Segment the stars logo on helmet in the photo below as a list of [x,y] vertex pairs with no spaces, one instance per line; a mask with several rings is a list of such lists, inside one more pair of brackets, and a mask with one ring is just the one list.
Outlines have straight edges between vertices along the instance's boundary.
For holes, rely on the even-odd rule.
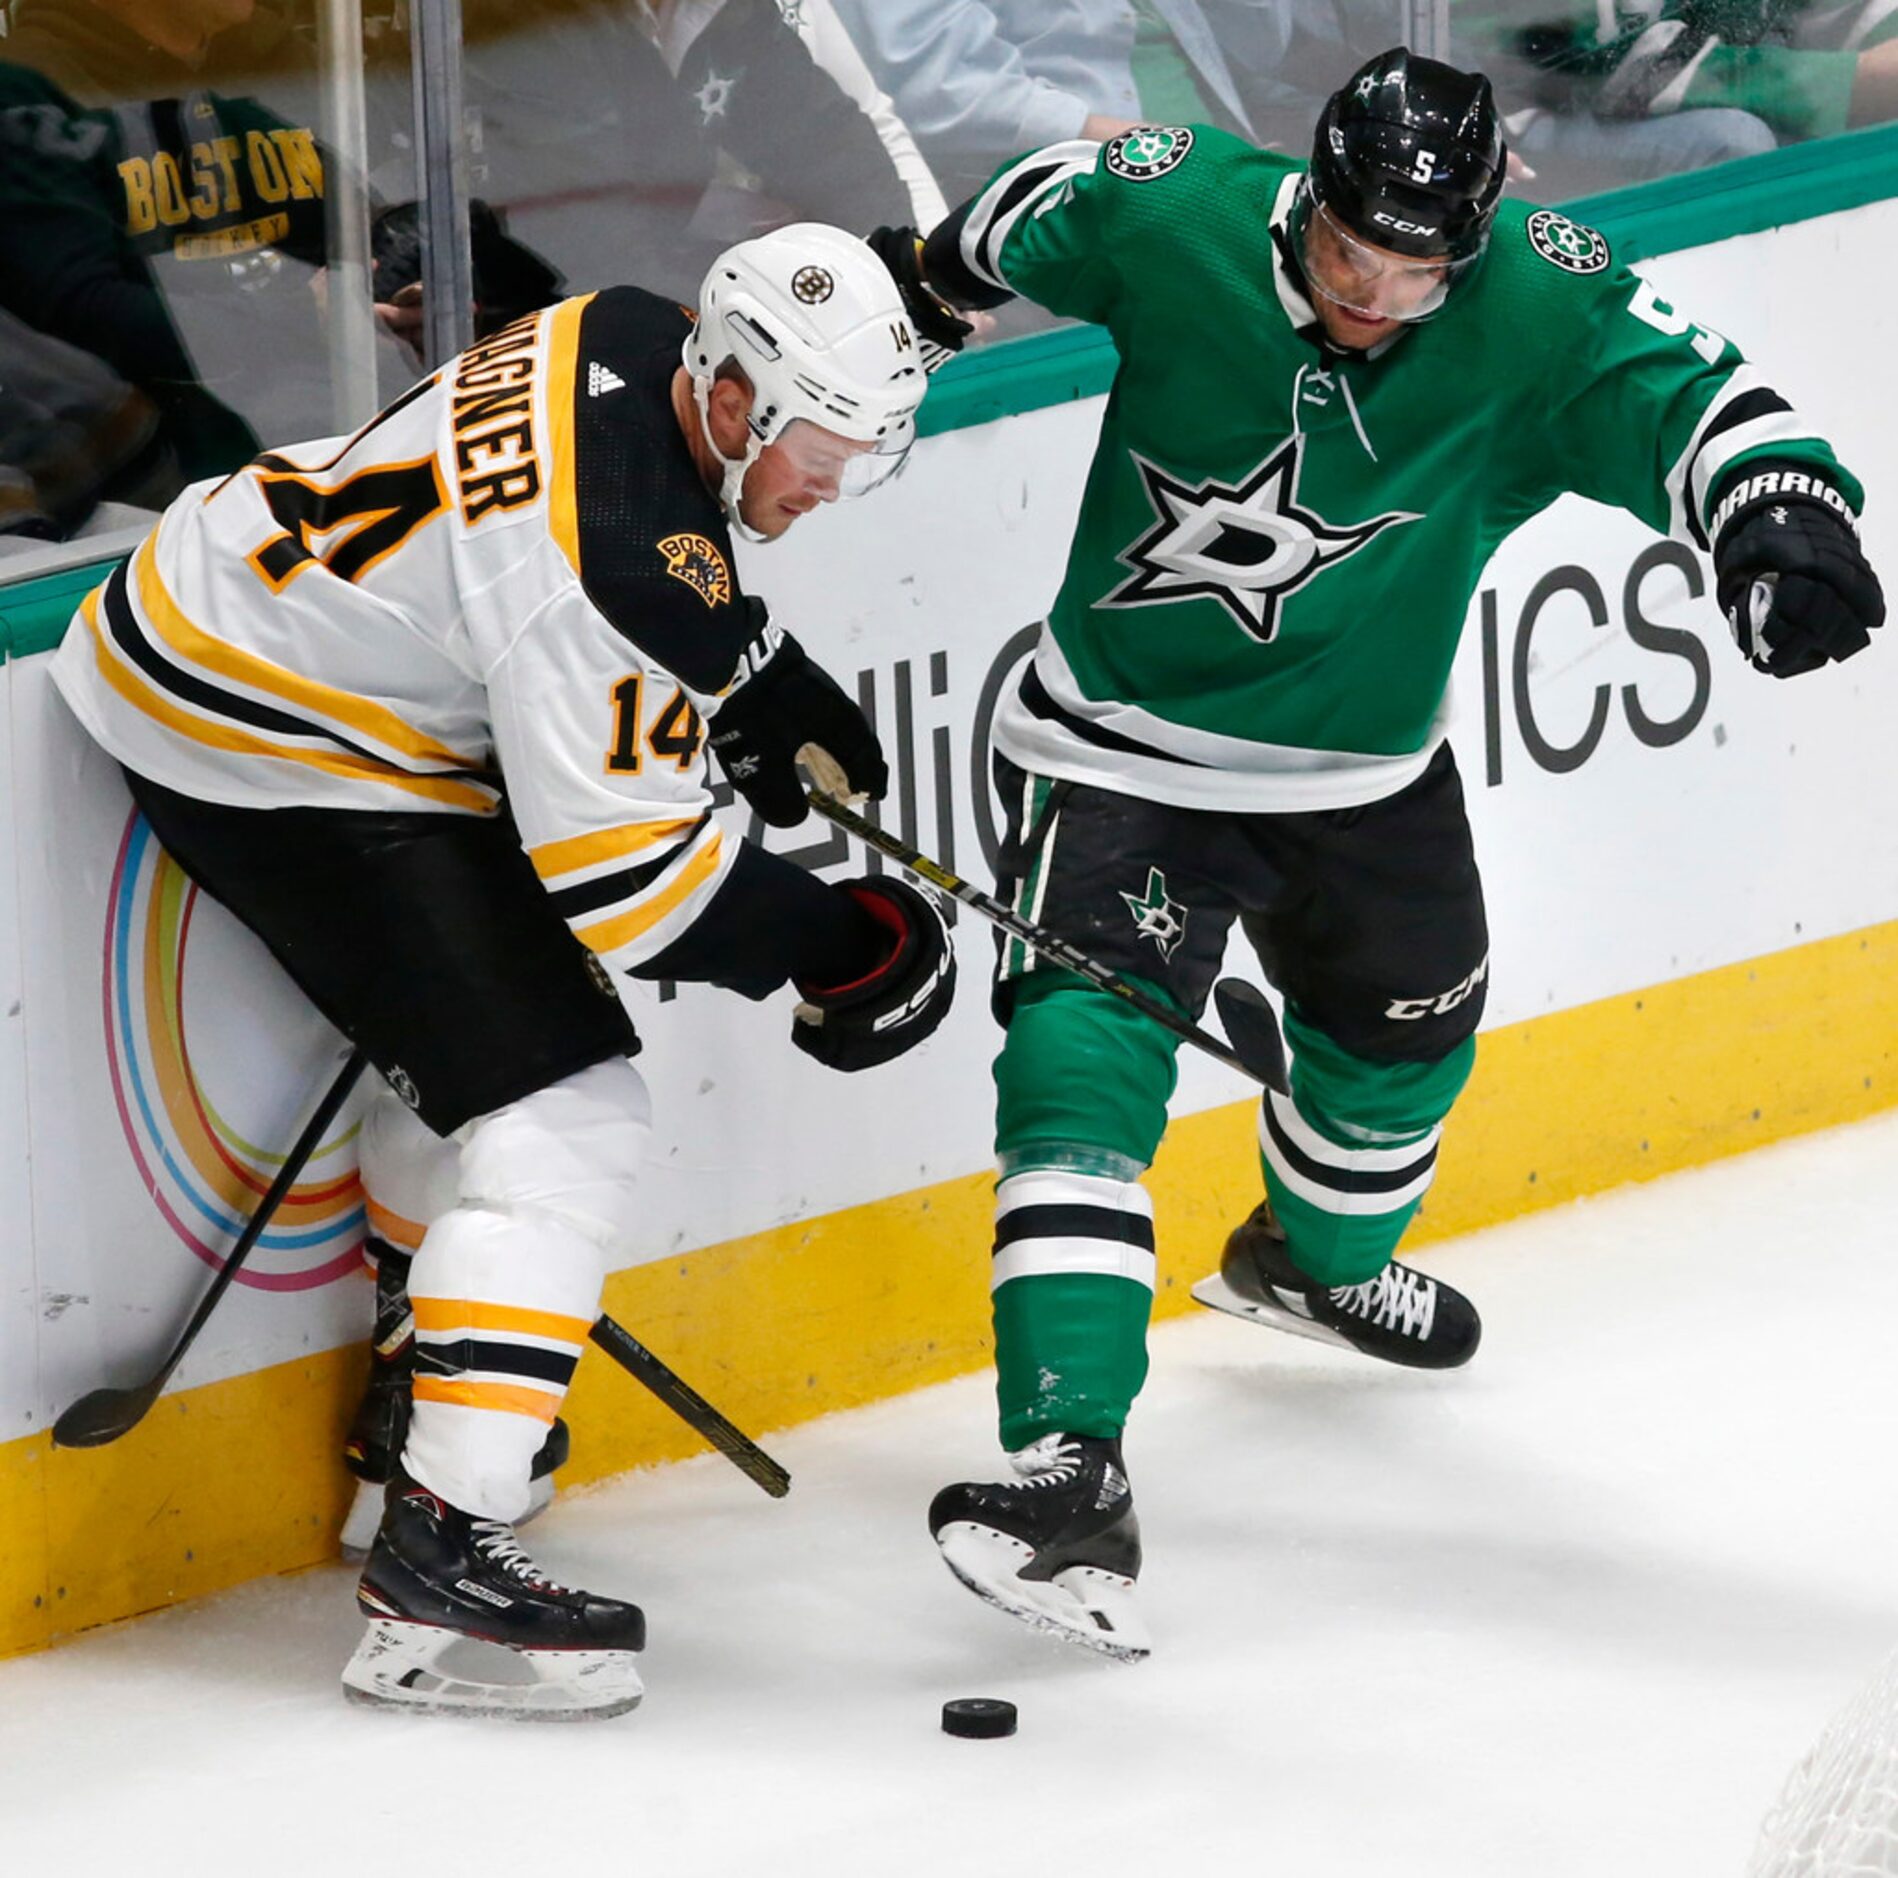
[[1358,551],[1387,528],[1421,518],[1410,512],[1389,512],[1359,524],[1335,527],[1298,500],[1297,487],[1306,438],[1302,434],[1289,439],[1238,485],[1212,478],[1193,486],[1182,483],[1137,455],[1133,457],[1157,519],[1155,525],[1118,556],[1133,575],[1096,604],[1120,607],[1207,598],[1218,602],[1251,637],[1268,644],[1277,636],[1280,603],[1327,569]]

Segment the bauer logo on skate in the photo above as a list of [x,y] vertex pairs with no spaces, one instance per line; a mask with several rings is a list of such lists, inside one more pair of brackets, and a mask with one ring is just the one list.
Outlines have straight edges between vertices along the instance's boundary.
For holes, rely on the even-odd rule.
[[[283,1063],[311,1060],[322,1048],[323,1028],[287,983],[265,984],[275,968],[229,916],[206,900],[158,844],[136,810],[125,824],[108,895],[101,985],[107,1060],[117,1115],[144,1190],[173,1233],[194,1255],[215,1269],[280,1165],[282,1145],[294,1136],[298,1115],[284,1112]],[[346,1116],[313,1155],[303,1179],[293,1186],[236,1282],[263,1291],[297,1291],[325,1285],[357,1267],[365,1217],[355,1163],[355,1121]]]

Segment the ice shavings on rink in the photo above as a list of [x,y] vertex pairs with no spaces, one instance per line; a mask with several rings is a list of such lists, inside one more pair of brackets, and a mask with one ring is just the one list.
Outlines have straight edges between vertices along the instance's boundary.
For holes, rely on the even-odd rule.
[[[646,1705],[622,1721],[550,1730],[366,1714],[343,1705],[336,1674],[360,1632],[343,1568],[263,1584],[0,1666],[0,1870],[71,1878],[382,1875],[462,1865],[563,1874],[936,1876],[1244,1870],[1302,1878],[1739,1878],[1761,1817],[1828,1717],[1898,1641],[1898,1114],[1520,1222],[1420,1255],[1479,1302],[1486,1340],[1472,1368],[1446,1376],[1402,1372],[1210,1314],[1165,1327],[1126,1451],[1149,1553],[1142,1589],[1156,1654],[1130,1669],[1021,1630],[956,1587],[928,1542],[922,1513],[937,1486],[993,1463],[989,1380],[976,1377],[776,1437],[796,1487],[773,1504],[715,1456],[563,1498],[531,1535],[548,1568],[647,1606]],[[944,1699],[1005,1696],[1022,1711],[1012,1740],[952,1740],[938,1730]]]

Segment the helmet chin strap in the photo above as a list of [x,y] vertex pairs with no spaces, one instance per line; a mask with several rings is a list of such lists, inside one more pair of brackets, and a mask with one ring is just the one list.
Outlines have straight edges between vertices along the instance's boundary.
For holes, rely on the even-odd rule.
[[713,434],[708,400],[711,379],[693,373],[692,378],[693,397],[706,444],[723,468],[719,500],[732,529],[743,538],[753,542],[766,542],[772,538],[747,524],[740,513],[740,501],[745,476],[765,446],[747,423],[745,452],[739,459],[727,458],[718,447]]

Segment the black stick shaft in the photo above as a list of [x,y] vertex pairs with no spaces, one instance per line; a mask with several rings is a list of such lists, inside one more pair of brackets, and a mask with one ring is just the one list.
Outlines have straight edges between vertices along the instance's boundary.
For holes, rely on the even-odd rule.
[[772,1497],[782,1497],[789,1492],[790,1474],[612,1317],[602,1315],[591,1328],[592,1341]]
[[97,1389],[70,1406],[54,1423],[53,1440],[63,1446],[101,1446],[121,1436],[143,1418],[237,1276],[243,1264],[352,1093],[368,1060],[360,1050],[353,1049],[284,1160],[162,1366],[146,1381],[130,1389]]
[[1041,955],[1126,1002],[1154,1022],[1216,1060],[1267,1086],[1284,1089],[1283,1063],[1254,1062],[1075,947],[953,873],[912,846],[858,814],[832,796],[814,788],[807,792],[812,806],[827,819],[1020,940]]

